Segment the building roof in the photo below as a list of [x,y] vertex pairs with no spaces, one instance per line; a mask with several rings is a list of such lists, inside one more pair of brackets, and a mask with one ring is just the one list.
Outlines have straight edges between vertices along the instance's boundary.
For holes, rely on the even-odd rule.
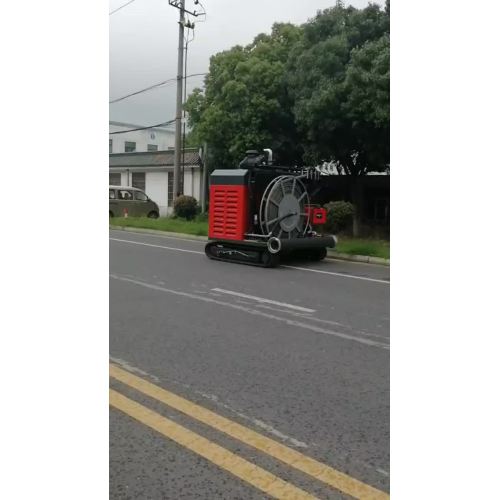
[[[163,150],[165,151],[145,152],[121,153],[109,154],[109,167],[119,168],[144,167],[174,167],[174,150]],[[198,150],[193,148],[184,150],[184,166],[200,166],[202,162]],[[183,156],[181,153],[181,163],[182,165]]]

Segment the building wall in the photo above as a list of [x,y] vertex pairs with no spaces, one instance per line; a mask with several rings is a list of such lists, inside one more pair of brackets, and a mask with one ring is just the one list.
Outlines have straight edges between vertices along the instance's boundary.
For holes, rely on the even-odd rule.
[[201,197],[200,188],[200,169],[193,169],[192,188],[192,192],[197,194],[193,195],[199,202]]
[[[160,211],[160,216],[164,217],[172,213],[173,207],[168,207],[168,175],[173,176],[173,171],[161,170],[149,171],[145,170],[145,192],[150,198],[158,204]],[[184,194],[195,197],[199,202],[200,198],[200,173],[199,168],[186,167],[184,174]],[[132,172],[127,172],[127,170],[121,170],[121,186],[132,186]],[[117,170],[112,171],[117,173]],[[139,171],[144,172],[144,170]]]
[[186,167],[184,173],[184,194],[186,195],[195,197],[199,202],[200,198],[200,168]]
[[167,191],[167,171],[161,172],[146,172],[146,194],[159,205],[160,212],[160,216],[165,216],[169,213]]
[[184,194],[189,196],[193,196],[192,183],[192,173],[190,168],[186,167],[184,173]]
[[[156,145],[158,151],[168,149],[174,147],[175,139],[175,134],[174,130],[163,129],[159,128],[124,133],[123,134],[109,135],[109,138],[112,142],[112,153],[121,153],[125,152],[125,142],[136,142],[136,152],[148,152],[148,145]],[[139,128],[139,126],[131,124],[124,124],[116,122],[109,122],[109,133],[135,128]]]

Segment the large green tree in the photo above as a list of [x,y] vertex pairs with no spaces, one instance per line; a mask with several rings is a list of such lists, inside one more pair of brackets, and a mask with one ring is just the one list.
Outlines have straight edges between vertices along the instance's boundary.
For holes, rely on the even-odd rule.
[[374,3],[363,9],[345,6],[339,1],[335,6],[318,13],[313,19],[299,27],[288,24],[275,24],[270,35],[260,34],[248,47],[237,46],[212,57],[204,91],[198,89],[188,98],[187,108],[192,129],[190,141],[208,142],[213,167],[231,167],[237,164],[247,149],[272,148],[280,162],[316,164],[322,161],[337,161],[351,180],[351,198],[358,208],[353,230],[357,232],[363,200],[358,179],[366,172],[388,168],[389,161],[389,1],[383,10]]
[[302,134],[307,160],[314,163],[323,160],[335,160],[340,162],[349,175],[359,175],[368,171],[384,168],[388,163],[389,99],[389,17],[378,5],[370,5],[361,11],[352,7],[345,8],[339,4],[333,8],[325,10],[304,26],[304,35],[292,52],[288,62],[288,88],[294,103],[294,114],[298,128]]
[[323,161],[336,161],[351,178],[351,199],[357,207],[353,228],[354,234],[358,234],[363,202],[362,189],[358,177],[370,171],[385,170],[389,163],[389,4],[384,11],[377,5],[372,4],[362,10],[344,6],[339,2],[335,7],[325,10],[304,26],[304,36],[294,48],[288,61],[287,86],[294,103],[293,111],[308,163],[316,164]]
[[301,160],[303,152],[299,141],[292,108],[293,103],[288,93],[285,77],[289,53],[302,36],[302,28],[288,24],[275,24],[270,35],[262,34],[256,37],[250,45],[243,47],[237,46],[211,57],[209,73],[205,81],[205,90],[196,89],[187,100],[186,109],[189,114],[189,124],[192,128],[192,137],[202,142],[207,142],[217,167],[233,167],[243,158],[245,150],[271,147],[281,161],[286,162]]

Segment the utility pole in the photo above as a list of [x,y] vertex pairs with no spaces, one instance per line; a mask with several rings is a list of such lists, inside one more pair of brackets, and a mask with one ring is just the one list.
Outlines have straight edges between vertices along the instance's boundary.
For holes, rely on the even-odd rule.
[[206,142],[203,147],[203,159],[202,157],[203,170],[201,179],[200,200],[201,209],[201,213],[206,213],[207,197],[207,190],[208,168],[208,146]]
[[[178,68],[177,85],[176,108],[176,115],[174,164],[173,195],[173,202],[177,197],[178,192],[179,194],[180,180],[181,151],[182,121],[183,81],[184,38],[185,12],[196,17],[200,15],[207,15],[204,11],[201,13],[194,11],[185,10],[185,0],[168,0],[169,4],[179,10],[179,31],[178,54]],[[194,28],[194,24],[188,22],[188,28]],[[200,2],[195,0],[195,6]],[[186,43],[186,54],[187,52],[187,41]]]
[[179,33],[178,56],[177,94],[176,103],[176,116],[175,139],[174,169],[173,190],[173,200],[175,201],[179,192],[180,180],[181,146],[181,139],[182,125],[181,127],[182,110],[183,76],[184,37],[184,24],[185,0],[179,0],[173,5],[179,9]]
[[[186,37],[184,51],[185,51],[184,56],[184,80],[183,101],[183,105],[185,105],[187,97],[187,56],[188,44],[188,40]],[[183,119],[182,142],[182,181],[184,180],[185,158],[185,141],[186,119],[186,112],[183,108]],[[189,25],[188,27],[188,38],[189,36]],[[182,182],[183,186],[184,182]]]

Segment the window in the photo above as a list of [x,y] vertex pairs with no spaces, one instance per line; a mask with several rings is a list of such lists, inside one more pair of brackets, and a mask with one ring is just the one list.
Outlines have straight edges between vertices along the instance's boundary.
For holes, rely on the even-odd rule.
[[125,144],[125,152],[135,152],[136,150],[136,144],[137,143],[133,142],[126,141]]
[[[172,172],[168,172],[168,207],[169,207],[173,206],[173,183],[174,173]],[[179,189],[180,193],[183,193],[183,186],[184,182],[182,169],[181,168],[179,179]]]
[[121,183],[121,173],[117,172],[119,173],[109,173],[109,185],[112,186],[120,185]]
[[110,155],[113,151],[113,143],[112,139],[109,139],[109,153]]
[[141,201],[148,201],[148,198],[146,194],[141,191],[134,191],[134,200]]
[[141,190],[145,191],[145,173],[143,172],[132,172],[132,186]]
[[109,199],[116,199],[116,193],[114,189],[110,189],[109,192]]
[[172,207],[173,205],[173,172],[168,172],[168,183],[167,181],[168,187],[168,207]]
[[147,147],[147,151],[149,152],[154,151],[158,151],[158,146],[153,144],[148,144]]
[[133,196],[132,197],[132,192],[127,190],[119,190],[118,193],[118,199],[123,200],[132,200]]

